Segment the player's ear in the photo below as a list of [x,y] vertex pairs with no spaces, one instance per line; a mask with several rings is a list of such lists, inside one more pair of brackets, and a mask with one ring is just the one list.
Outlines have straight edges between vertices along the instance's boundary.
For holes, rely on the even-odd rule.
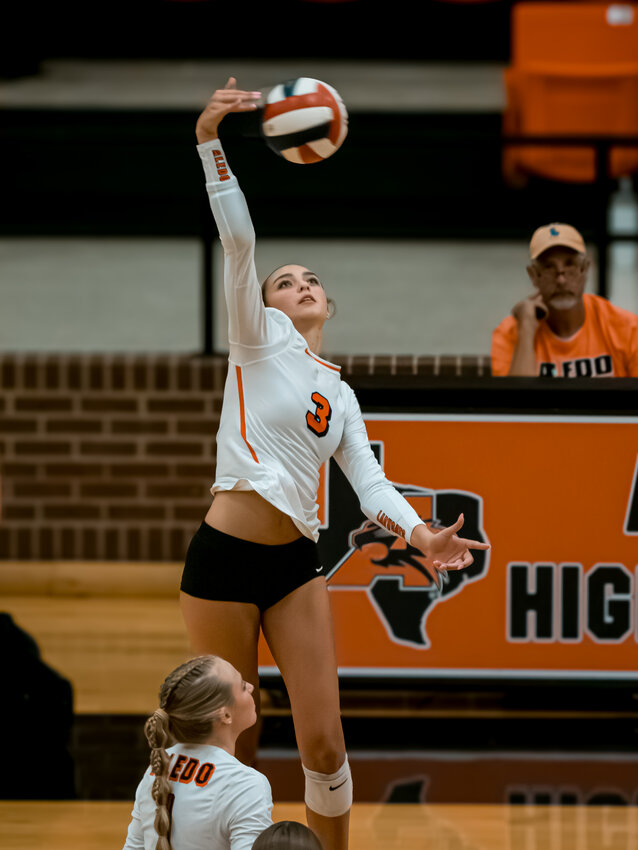
[[538,277],[536,268],[533,264],[529,264],[526,268],[527,273],[534,287],[538,287],[537,277]]
[[232,722],[232,715],[227,706],[225,706],[216,713],[215,718],[223,725],[230,725]]

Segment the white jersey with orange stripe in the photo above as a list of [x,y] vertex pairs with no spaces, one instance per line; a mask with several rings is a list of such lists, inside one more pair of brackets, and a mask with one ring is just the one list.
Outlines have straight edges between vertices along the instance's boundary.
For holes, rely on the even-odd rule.
[[[263,774],[243,764],[227,752],[215,746],[178,744],[166,750],[170,756],[169,779],[171,790],[167,806],[171,814],[171,843],[174,850],[250,850],[257,836],[271,824],[272,796],[269,782]],[[149,766],[138,786],[124,850],[155,850],[158,836],[154,828],[156,806],[151,793],[154,777]]]
[[319,534],[317,495],[321,465],[333,455],[355,490],[365,515],[409,540],[413,528],[423,520],[386,479],[370,447],[359,405],[351,388],[341,379],[339,367],[310,352],[305,339],[281,310],[265,307],[254,263],[255,234],[246,201],[218,140],[199,144],[211,206],[225,253],[224,284],[229,320],[229,368],[219,429],[217,435],[217,472],[211,493],[226,490],[253,490],[290,517],[304,535],[317,541]]

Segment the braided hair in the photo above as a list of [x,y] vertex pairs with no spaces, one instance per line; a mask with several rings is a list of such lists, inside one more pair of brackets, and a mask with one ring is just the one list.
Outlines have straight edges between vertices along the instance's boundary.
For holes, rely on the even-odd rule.
[[162,685],[159,696],[160,705],[146,721],[144,731],[151,751],[150,764],[155,777],[151,793],[156,805],[154,827],[158,837],[155,850],[172,850],[170,839],[170,814],[168,805],[171,788],[169,776],[170,757],[165,750],[176,742],[189,743],[202,743],[211,736],[214,720],[219,717],[224,707],[233,705],[232,684],[215,676],[216,656],[208,655],[196,657],[184,663],[169,674]]

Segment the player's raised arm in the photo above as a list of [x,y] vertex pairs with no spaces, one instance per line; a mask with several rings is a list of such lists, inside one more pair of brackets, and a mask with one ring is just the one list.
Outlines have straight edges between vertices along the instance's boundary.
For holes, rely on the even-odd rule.
[[255,234],[246,201],[236,178],[232,172],[218,136],[220,122],[229,114],[255,110],[260,93],[237,90],[235,78],[231,77],[224,88],[216,90],[199,117],[196,126],[199,153],[205,173],[208,196],[225,254],[224,271],[224,284],[229,323],[228,328],[233,362],[252,359],[254,348],[276,341],[269,337],[269,327],[254,262]]

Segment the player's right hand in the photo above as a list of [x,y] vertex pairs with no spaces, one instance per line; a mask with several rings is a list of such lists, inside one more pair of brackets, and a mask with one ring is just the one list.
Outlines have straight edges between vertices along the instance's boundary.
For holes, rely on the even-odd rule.
[[519,323],[537,324],[548,316],[548,309],[544,302],[539,292],[534,294],[516,304],[512,310],[512,314]]
[[217,138],[217,129],[222,119],[231,112],[251,111],[257,108],[261,92],[251,92],[238,90],[236,78],[230,76],[224,88],[216,90],[210,99],[207,105],[200,115],[196,125],[196,136],[199,144]]

